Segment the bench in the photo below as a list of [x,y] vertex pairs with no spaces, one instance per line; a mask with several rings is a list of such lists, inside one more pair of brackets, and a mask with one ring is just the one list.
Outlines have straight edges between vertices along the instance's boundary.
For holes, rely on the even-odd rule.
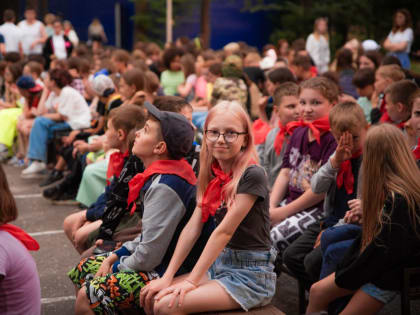
[[412,300],[416,300],[420,299],[420,268],[406,268],[404,271],[403,287],[401,293],[401,311],[402,315],[411,315],[410,302]]
[[246,313],[250,315],[285,315],[285,313],[279,310],[279,309],[272,305],[267,305],[267,306],[255,308],[250,310],[247,312],[240,310],[225,311],[213,312],[201,313],[199,314],[214,315],[220,315],[224,314],[237,315]]

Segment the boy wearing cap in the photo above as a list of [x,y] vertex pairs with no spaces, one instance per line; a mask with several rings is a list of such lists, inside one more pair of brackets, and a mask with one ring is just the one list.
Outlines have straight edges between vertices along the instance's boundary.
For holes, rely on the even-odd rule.
[[[189,152],[193,143],[194,131],[187,119],[178,113],[160,111],[149,103],[144,104],[149,112],[149,117],[143,129],[137,132],[132,152],[141,159],[145,167],[145,171],[134,176],[129,183],[128,206],[127,211],[134,211],[139,208],[142,219],[142,233],[133,241],[125,242],[120,249],[102,256],[95,256],[82,260],[77,267],[69,271],[69,277],[79,289],[76,301],[76,314],[87,314],[111,312],[121,309],[134,307],[139,308],[139,290],[150,281],[162,275],[165,271],[176,245],[178,237],[195,208],[196,178],[191,166],[183,159]],[[203,242],[199,242],[197,248],[181,267],[180,272],[186,272],[194,266],[195,259],[201,252]]]

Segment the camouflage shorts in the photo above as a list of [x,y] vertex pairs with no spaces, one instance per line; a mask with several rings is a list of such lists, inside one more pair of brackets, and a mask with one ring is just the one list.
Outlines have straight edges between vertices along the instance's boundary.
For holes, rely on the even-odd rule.
[[122,271],[117,273],[109,274],[103,277],[94,278],[95,274],[104,260],[109,254],[94,256],[84,259],[74,268],[68,274],[71,280],[79,287],[85,284],[87,296],[90,301],[90,308],[97,314],[115,314],[118,310],[130,308],[140,308],[139,303],[139,296],[141,288],[154,279],[159,278],[155,272]]

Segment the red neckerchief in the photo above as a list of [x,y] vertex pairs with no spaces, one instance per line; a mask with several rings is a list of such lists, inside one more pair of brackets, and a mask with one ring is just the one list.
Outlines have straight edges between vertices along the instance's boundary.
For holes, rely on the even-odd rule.
[[280,155],[284,141],[286,134],[290,136],[292,132],[290,128],[288,128],[289,123],[285,126],[282,125],[280,121],[279,121],[278,125],[279,129],[279,131],[274,141],[274,147],[276,154],[276,155]]
[[265,122],[260,119],[258,119],[253,122],[252,128],[254,137],[254,144],[257,145],[264,143],[266,139],[267,134],[269,133],[271,129],[270,125],[266,122]]
[[353,193],[354,179],[354,175],[352,170],[351,159],[352,159],[354,159],[358,158],[362,155],[362,151],[361,150],[352,155],[352,158],[341,163],[339,172],[338,173],[336,183],[337,181],[337,187],[340,188],[344,185],[346,191],[349,195]]
[[384,112],[381,117],[380,120],[381,123],[389,123],[394,125],[400,129],[404,129],[405,125],[405,122],[395,123],[390,117],[387,112]]
[[416,160],[420,160],[420,137],[419,137],[417,145],[413,151],[413,153],[415,157]]
[[[232,177],[232,171],[228,174],[224,173],[220,167],[219,163],[216,161],[212,163],[211,167],[214,177],[209,183],[204,193],[203,198],[201,203],[202,215],[202,223],[206,222],[210,216],[214,216],[224,197],[223,187],[231,181]],[[255,164],[255,161],[251,160],[249,165]]]
[[114,152],[110,157],[106,176],[108,185],[110,184],[109,179],[114,176],[117,178],[119,177],[121,172],[124,165],[125,158],[129,156],[129,150],[128,150],[124,153],[118,152]]
[[28,250],[35,251],[39,250],[40,247],[37,241],[28,234],[22,229],[14,225],[10,224],[2,224],[4,225],[0,225],[0,229],[9,233],[14,237],[20,241],[22,242],[22,243]]
[[318,144],[320,144],[320,140],[321,134],[330,130],[330,125],[329,121],[328,116],[325,116],[321,118],[313,121],[314,122],[307,122],[302,120],[298,121],[294,121],[287,124],[286,127],[291,134],[297,127],[306,126],[312,131],[312,133]]
[[130,213],[131,215],[135,212],[136,208],[136,203],[134,202],[138,197],[141,190],[144,185],[150,177],[156,174],[165,174],[176,175],[187,181],[190,185],[195,185],[197,180],[195,175],[190,164],[186,160],[182,159],[183,160],[159,160],[152,163],[145,171],[134,176],[128,183],[129,187],[129,191],[127,201],[128,206],[133,203]]

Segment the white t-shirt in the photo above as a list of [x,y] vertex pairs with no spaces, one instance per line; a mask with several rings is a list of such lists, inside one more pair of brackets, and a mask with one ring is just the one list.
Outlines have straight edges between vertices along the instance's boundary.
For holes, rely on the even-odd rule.
[[410,28],[406,28],[403,32],[399,31],[395,33],[391,31],[389,35],[388,36],[389,41],[393,44],[395,44],[403,42],[407,42],[407,46],[405,50],[405,52],[409,53],[410,51],[414,36],[413,35],[413,30]]
[[56,112],[56,108],[58,107],[58,98],[54,92],[50,92],[45,102],[44,106],[48,113],[52,113]]
[[85,100],[83,96],[76,90],[72,87],[66,86],[61,91],[60,95],[58,99],[58,113],[67,117],[66,121],[70,126],[73,130],[85,128],[90,128],[91,114],[88,105]]
[[41,28],[43,25],[43,23],[37,20],[32,24],[30,26],[25,19],[18,24],[18,26],[21,30],[23,35],[22,38],[22,46],[24,54],[28,55],[31,54],[41,54],[42,52],[43,45],[40,43],[36,45],[33,49],[30,49],[31,44],[36,40],[41,38]]
[[330,54],[329,43],[327,39],[323,36],[319,36],[318,41],[315,37],[314,34],[310,34],[307,39],[306,44],[306,49],[310,55],[314,62],[320,74],[324,73],[324,72],[328,71],[328,67],[330,60]]
[[8,22],[6,22],[0,26],[0,35],[1,33],[4,37],[5,41],[5,46],[6,52],[19,52],[19,43],[20,43],[22,39],[22,35],[23,35],[19,27],[18,28],[15,24]]
[[52,42],[54,51],[54,55],[58,58],[56,59],[66,59],[67,57],[67,53],[65,45],[65,43],[63,35],[53,35],[52,38]]

